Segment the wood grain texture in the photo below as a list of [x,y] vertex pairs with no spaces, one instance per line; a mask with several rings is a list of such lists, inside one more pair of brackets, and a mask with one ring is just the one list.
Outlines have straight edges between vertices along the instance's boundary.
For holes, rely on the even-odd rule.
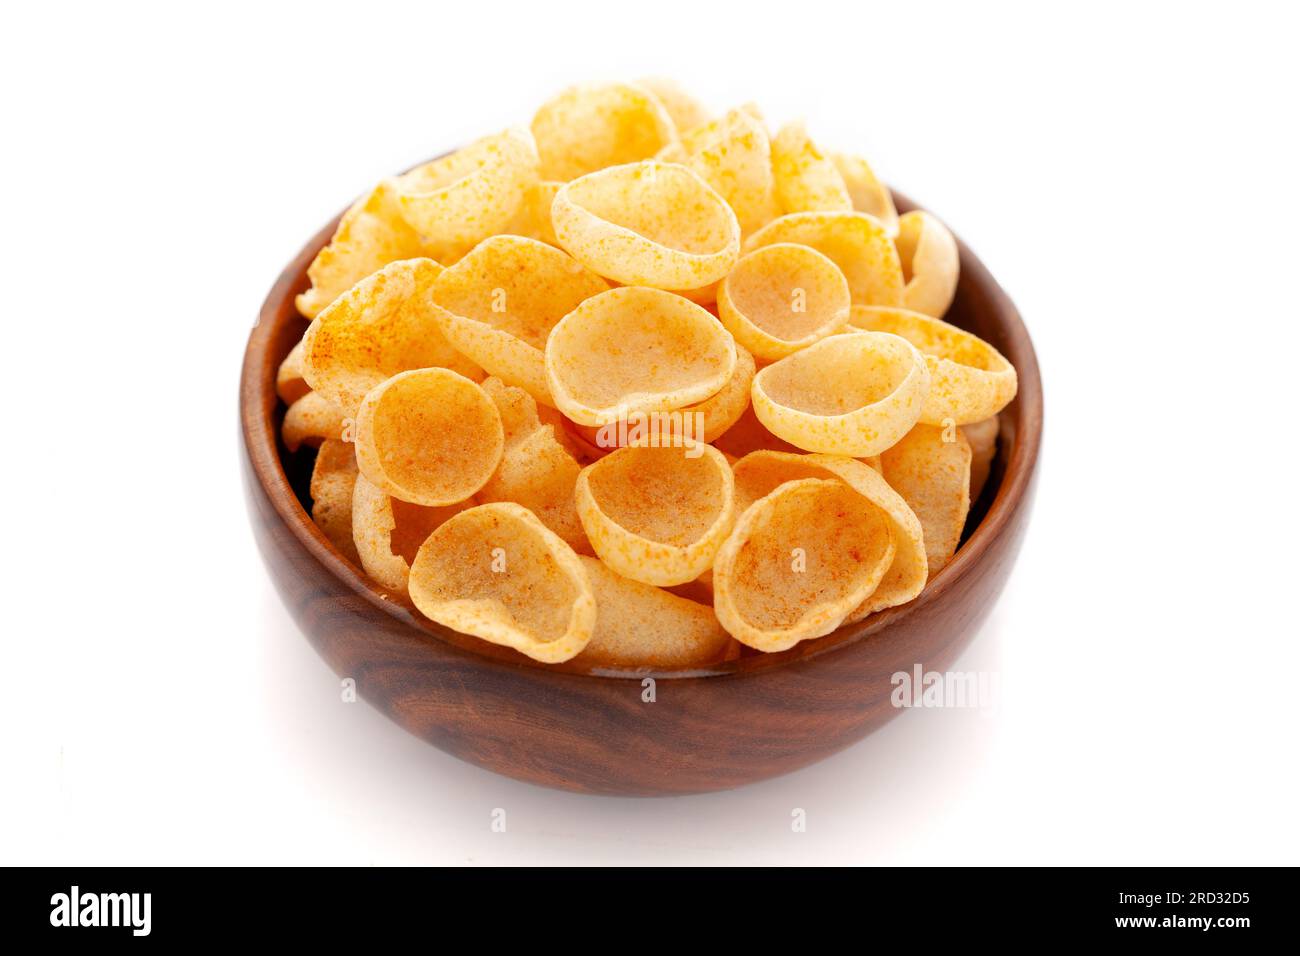
[[[281,416],[273,385],[276,368],[307,326],[294,308],[293,295],[307,288],[306,267],[333,232],[333,222],[319,232],[285,270],[269,294],[248,342],[240,393],[246,496],[255,536],[272,579],[298,626],[339,676],[355,678],[359,694],[403,727],[445,751],[485,768],[536,784],[595,794],[675,795],[731,788],[798,769],[849,746],[900,712],[890,705],[891,675],[921,665],[928,670],[947,670],[986,617],[1010,574],[1030,514],[1043,417],[1041,382],[1032,343],[1013,304],[970,250],[961,243],[961,279],[948,320],[988,340],[1013,362],[1019,373],[1020,394],[1003,414],[1000,448],[985,494],[975,506],[962,548],[916,601],[778,654],[748,656],[701,671],[587,671],[573,664],[541,666],[510,650],[452,632],[420,616],[404,599],[372,584],[332,548],[302,508],[304,460],[285,453],[277,438]],[[655,703],[642,702],[643,677],[655,677]],[[916,207],[897,195],[900,212]]]

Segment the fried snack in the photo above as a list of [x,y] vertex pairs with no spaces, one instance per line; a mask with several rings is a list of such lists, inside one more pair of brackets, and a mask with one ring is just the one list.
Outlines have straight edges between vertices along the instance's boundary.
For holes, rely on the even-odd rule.
[[286,405],[291,405],[311,390],[303,376],[303,365],[304,347],[303,340],[299,340],[278,367],[276,379],[276,392]]
[[711,313],[679,296],[651,288],[627,287],[606,291],[585,301],[556,324],[545,346],[545,372],[554,405],[573,421],[585,425],[602,425],[638,412],[668,411],[699,403],[721,391],[733,375],[737,361],[734,340]]
[[354,552],[369,577],[382,586],[397,592],[406,593],[410,567],[419,548],[432,532],[447,520],[477,503],[474,497],[453,505],[431,508],[402,501],[389,495],[358,474],[355,480],[350,506],[351,514],[350,537]]
[[996,455],[999,429],[999,420],[996,415],[981,421],[961,426],[961,430],[970,444],[972,452],[970,488],[970,499],[972,503],[978,501],[989,476],[993,459]]
[[579,557],[594,591],[597,608],[595,632],[587,646],[575,659],[575,663],[598,667],[665,668],[695,667],[722,661],[730,648],[731,639],[708,606],[619,575],[595,558]]
[[361,564],[353,537],[352,505],[358,470],[352,446],[338,439],[326,439],[321,445],[315,460],[309,488],[312,505],[311,513],[313,521],[341,554],[354,564]]
[[866,160],[858,156],[840,153],[835,153],[831,158],[842,177],[851,199],[853,209],[867,214],[878,220],[890,236],[897,236],[899,229],[899,217],[889,189],[880,182]]
[[494,473],[501,460],[504,443],[503,426],[495,404],[478,384],[446,368],[429,368],[400,373],[372,389],[362,401],[355,420],[356,456],[361,473],[377,487],[402,501],[432,507],[455,504],[478,492]]
[[876,590],[896,556],[895,535],[885,513],[844,481],[809,478],[784,483],[746,509],[718,553],[713,576],[715,611],[722,626],[740,642],[766,652],[784,651],[799,641],[829,634]]
[[435,260],[423,258],[393,262],[356,284],[314,319],[303,337],[303,373],[308,385],[340,408],[345,416],[354,417],[364,395],[377,385],[401,371],[438,366],[451,368],[471,378],[481,377],[481,370],[459,353],[444,339],[437,322],[438,309],[431,299],[433,283],[444,270]]
[[758,419],[753,410],[752,405],[748,405],[735,424],[712,442],[718,449],[735,458],[741,458],[755,450],[768,450],[798,453],[802,450],[772,434]]
[[567,183],[556,194],[551,214],[557,239],[562,247],[594,272],[623,284],[647,286],[666,290],[699,289],[722,279],[739,255],[740,226],[732,209],[699,175],[680,165],[648,161],[605,168]]
[[522,204],[511,222],[502,232],[533,239],[558,247],[559,243],[555,235],[551,217],[551,208],[556,194],[563,184],[557,181],[540,181],[533,184],[526,190]]
[[463,249],[505,229],[519,212],[528,189],[538,182],[538,155],[530,133],[521,129],[511,129],[483,138],[458,151],[425,164],[395,179],[394,188],[401,216],[428,244],[452,250]]
[[853,303],[865,305],[901,305],[905,282],[898,252],[884,226],[865,212],[798,212],[784,216],[769,223],[746,240],[745,252],[780,242],[796,243],[810,246],[830,258],[842,271],[848,283]]
[[893,334],[854,332],[830,336],[757,372],[751,391],[753,409],[763,425],[775,435],[807,451],[862,457],[878,454],[898,441],[918,420],[929,389],[930,374],[922,355],[905,339]]
[[417,233],[402,218],[396,202],[392,181],[385,180],[366,194],[344,213],[329,244],[317,254],[308,269],[312,288],[296,297],[296,305],[301,315],[311,319],[359,281],[391,262],[428,255],[429,251]]
[[762,122],[743,109],[732,109],[718,119],[683,134],[682,142],[665,148],[657,158],[667,162],[679,162],[694,171],[725,200],[735,213],[743,236],[749,235],[782,213],[775,193],[770,142]]
[[930,374],[931,383],[919,421],[928,424],[971,424],[994,416],[1015,397],[1018,385],[1016,370],[996,349],[974,335],[933,317],[900,309],[855,307],[851,310],[850,322],[854,327],[901,336],[913,344],[923,355]]
[[624,83],[579,84],[566,89],[539,108],[532,120],[531,129],[539,154],[542,179],[565,182],[605,168],[650,158],[664,146],[676,140],[676,129],[668,111],[658,97],[640,86]]
[[675,129],[680,133],[694,128],[709,121],[709,114],[706,108],[690,94],[685,91],[674,81],[659,77],[648,77],[635,82],[635,85],[651,93],[661,103],[673,122]]
[[569,660],[586,648],[596,627],[597,609],[592,586],[578,555],[525,508],[515,503],[499,502],[476,506],[454,516],[437,528],[419,549],[409,575],[408,591],[416,607],[432,620],[466,634],[517,650],[535,660],[552,663]]
[[938,219],[924,211],[916,210],[900,216],[895,242],[905,282],[902,304],[905,308],[942,319],[951,304],[957,287],[959,275],[959,253],[954,235]]
[[825,155],[811,140],[802,122],[792,122],[781,128],[771,142],[772,165],[776,196],[784,213],[828,211],[851,211],[853,204],[843,178],[833,160]]
[[741,514],[745,502],[753,503],[769,494],[783,483],[808,478],[839,478],[885,513],[893,531],[896,547],[894,559],[875,591],[847,616],[846,623],[852,623],[875,611],[906,603],[919,595],[927,580],[927,560],[921,524],[905,501],[878,472],[861,461],[840,456],[795,454],[758,450],[733,465],[736,486],[737,514]]
[[548,336],[556,323],[585,300],[609,289],[608,284],[561,250],[536,240],[517,236],[504,235],[487,238],[453,266],[444,271],[432,285],[431,297],[440,308],[436,317],[443,335],[462,354],[505,382],[525,389],[534,399],[547,405],[554,405],[546,379],[544,352]]
[[339,407],[317,392],[309,391],[287,408],[281,429],[282,440],[289,452],[296,452],[304,444],[318,448],[326,439],[341,439],[345,418]]
[[619,449],[583,469],[575,487],[578,514],[596,554],[617,573],[646,584],[669,586],[690,582],[711,566],[718,548],[730,530],[733,516],[734,483],[731,469],[722,453],[708,445],[697,445],[692,449],[665,447],[630,447]]
[[850,298],[848,284],[839,268],[827,257],[811,247],[789,243],[777,243],[758,248],[742,257],[723,281],[718,298],[718,317],[739,343],[763,360],[775,361],[816,342],[843,326],[849,318]]
[[881,462],[884,477],[903,498],[922,524],[929,578],[933,578],[952,558],[958,547],[969,509],[972,448],[959,428],[943,429],[935,426],[918,424],[894,446],[882,453]]

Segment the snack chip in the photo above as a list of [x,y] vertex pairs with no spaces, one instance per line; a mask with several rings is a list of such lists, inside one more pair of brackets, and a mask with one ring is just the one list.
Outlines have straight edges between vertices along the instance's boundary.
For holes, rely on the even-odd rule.
[[996,415],[982,421],[960,426],[972,449],[970,489],[970,498],[972,503],[978,501],[988,478],[993,460],[996,454],[999,429],[999,420]]
[[277,395],[289,406],[311,390],[303,376],[304,343],[300,338],[277,369],[276,384]]
[[853,209],[870,215],[883,225],[888,235],[897,236],[899,229],[899,217],[890,191],[877,177],[866,160],[858,156],[840,153],[835,153],[831,158],[842,177],[851,199]]
[[559,243],[555,235],[551,217],[551,210],[555,195],[564,184],[557,181],[539,181],[529,186],[519,209],[504,233],[533,239],[558,247]]
[[665,586],[685,584],[709,568],[720,545],[730,530],[733,516],[734,484],[731,468],[721,452],[708,445],[695,445],[700,454],[693,457],[685,449],[668,447],[630,447],[619,449],[582,470],[575,491],[579,516],[596,554],[617,573],[646,584]]
[[585,300],[609,289],[608,284],[561,250],[534,239],[501,234],[484,240],[461,260],[438,276],[432,287],[431,297],[439,307],[437,318],[440,329],[452,346],[491,374],[528,391],[536,400],[548,405],[554,404],[546,379],[544,352],[548,336],[556,323]]
[[884,226],[865,212],[834,212],[809,212],[788,214],[769,223],[749,238],[744,246],[746,252],[774,243],[785,242],[811,246],[831,259],[842,271],[848,283],[853,303],[865,305],[901,305],[905,283],[898,252]]
[[411,564],[424,540],[446,520],[477,503],[473,498],[453,505],[431,508],[402,501],[389,495],[358,474],[355,479],[350,508],[352,521],[350,533],[353,550],[367,575],[382,586],[405,594]]
[[902,304],[904,308],[939,318],[943,317],[953,300],[959,279],[959,253],[955,238],[943,223],[927,212],[916,210],[900,216],[895,241],[905,282]]
[[733,339],[711,313],[679,296],[647,287],[616,288],[587,299],[555,325],[545,347],[545,372],[555,406],[573,421],[586,425],[603,425],[633,413],[671,410],[702,402],[722,390],[734,374],[737,358]]
[[660,77],[649,77],[636,81],[635,85],[651,93],[661,103],[673,122],[675,129],[679,132],[685,132],[709,121],[708,110],[697,100],[672,80]]
[[681,163],[695,172],[725,200],[735,213],[743,236],[751,234],[782,213],[775,193],[770,142],[763,124],[743,109],[732,109],[718,119],[684,134],[681,144],[673,144],[661,151],[657,158],[663,161]]
[[919,419],[929,388],[930,373],[921,354],[904,338],[888,333],[855,331],[830,336],[757,372],[751,391],[754,412],[765,427],[777,436],[804,450],[863,458],[879,453],[901,439]]
[[587,646],[596,627],[597,611],[593,588],[578,555],[525,508],[514,503],[500,502],[476,506],[454,516],[437,528],[419,549],[409,575],[408,591],[416,607],[430,619],[460,632],[513,648],[538,661],[552,663],[570,660]]
[[772,165],[776,196],[784,213],[853,210],[853,204],[843,178],[833,160],[825,155],[811,140],[802,122],[792,122],[781,128],[771,142]]
[[676,128],[666,108],[656,95],[639,86],[625,83],[579,84],[565,90],[544,104],[534,115],[531,126],[540,159],[541,179],[565,182],[605,168],[650,158],[664,146],[676,139]]
[[903,498],[921,523],[927,558],[928,575],[931,579],[949,562],[957,550],[970,506],[971,446],[960,429],[918,424],[894,446],[882,453],[881,462],[885,479]]
[[850,299],[849,288],[842,272],[828,257],[808,246],[786,243],[777,243],[758,248],[739,259],[722,284],[718,300],[718,318],[738,342],[760,359],[775,361],[814,343],[842,327],[849,319]]
[[975,423],[994,416],[1015,397],[1018,385],[1015,368],[996,349],[976,336],[938,319],[920,313],[899,309],[855,307],[851,310],[850,321],[854,327],[901,336],[913,344],[923,355],[930,374],[930,385],[919,421],[934,425]]
[[502,457],[504,441],[502,422],[496,406],[479,385],[445,368],[429,368],[400,373],[372,389],[362,401],[355,420],[356,456],[361,473],[377,487],[402,501],[432,507],[459,503],[479,491],[494,473]]
[[354,564],[361,564],[353,538],[352,503],[358,471],[352,446],[338,439],[326,439],[321,445],[315,460],[309,488],[312,505],[311,513],[313,521],[341,554]]
[[735,423],[711,443],[729,456],[739,459],[756,450],[768,450],[798,453],[802,450],[772,434],[758,419],[753,410],[752,405],[748,405]]
[[287,408],[281,428],[282,439],[289,452],[296,452],[303,444],[318,448],[325,440],[341,438],[344,424],[344,414],[336,405],[319,393],[309,391]]
[[646,161],[602,169],[567,183],[556,194],[551,215],[559,245],[594,272],[623,284],[646,286],[667,290],[700,289],[723,278],[739,255],[740,226],[732,209],[699,175],[682,165]]

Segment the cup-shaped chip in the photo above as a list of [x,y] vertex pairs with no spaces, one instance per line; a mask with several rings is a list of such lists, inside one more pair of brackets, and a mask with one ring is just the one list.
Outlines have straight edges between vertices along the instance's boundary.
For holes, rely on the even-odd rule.
[[356,202],[342,217],[329,244],[317,254],[308,269],[311,288],[296,297],[296,305],[301,314],[310,319],[358,282],[391,262],[429,255],[429,250],[416,231],[407,224],[400,214],[391,181],[385,180]]
[[345,416],[340,408],[320,393],[309,391],[291,405],[286,411],[281,430],[282,439],[289,452],[295,452],[304,444],[318,448],[325,440],[342,438]]
[[337,439],[327,439],[322,443],[315,460],[309,488],[312,505],[311,513],[313,521],[342,555],[355,564],[361,564],[353,536],[352,505],[358,470],[352,445]]
[[387,493],[406,502],[432,507],[460,503],[478,491],[489,480],[500,462],[505,441],[498,408],[478,384],[448,369],[430,368],[401,373],[375,387],[364,397],[355,420],[355,444],[359,468],[369,481]]
[[549,663],[567,661],[581,652],[591,639],[597,621],[596,602],[591,583],[577,553],[525,508],[511,502],[496,502],[467,509],[442,524],[420,547],[410,571],[408,591],[416,607],[430,619],[463,633],[512,648],[536,660]]
[[916,210],[900,216],[895,241],[905,282],[902,307],[941,319],[951,304],[957,287],[959,275],[959,253],[955,238],[944,224],[927,212]]
[[451,154],[418,167],[394,180],[397,202],[403,218],[427,242],[437,246],[464,248],[505,229],[519,212],[529,188],[538,181],[538,157],[531,135],[523,129],[508,129],[500,133],[483,138]]
[[811,247],[789,243],[778,243],[758,248],[742,257],[722,283],[718,298],[718,317],[737,341],[760,359],[775,361],[816,342],[842,327],[849,319],[850,295],[846,279],[834,262]]
[[522,236],[544,242],[553,246],[559,246],[551,220],[551,210],[555,195],[564,184],[557,181],[538,181],[527,189],[522,203],[513,220],[503,231],[507,234]]
[[803,122],[791,122],[781,128],[771,142],[772,164],[777,199],[785,213],[828,211],[848,211],[853,209],[852,201],[843,178],[833,159],[821,151],[809,136]]
[[697,444],[690,448],[656,447],[630,447],[619,449],[583,469],[574,489],[580,518],[596,554],[618,574],[655,586],[679,585],[694,579],[711,566],[718,548],[732,526],[734,485],[731,469],[724,455],[709,445]]
[[827,635],[876,590],[895,558],[895,536],[889,520],[879,508],[845,482],[834,479],[809,478],[784,483],[746,509],[717,555],[713,576],[715,612],[724,628],[742,643],[765,652],[783,651],[800,641]]
[[890,236],[896,236],[899,230],[899,217],[890,191],[877,177],[865,159],[856,155],[837,153],[831,156],[843,179],[851,199],[853,209],[870,215],[881,223]]
[[556,324],[545,346],[545,367],[550,393],[556,407],[572,420],[584,425],[602,425],[633,413],[675,410],[701,402],[721,391],[733,375],[737,361],[734,339],[710,312],[680,296],[652,288],[622,286],[589,298]]
[[887,518],[893,531],[896,547],[893,560],[876,589],[847,616],[847,623],[859,620],[874,611],[906,603],[920,594],[927,580],[927,562],[922,525],[900,494],[891,487],[878,470],[861,461],[840,456],[756,451],[733,464],[738,514],[786,482],[810,478],[827,479],[836,478],[846,483],[877,507]]
[[806,451],[861,457],[876,455],[902,438],[919,419],[929,388],[930,375],[922,355],[903,337],[882,332],[870,333],[856,332],[835,334],[758,371],[751,390],[754,412],[766,428],[779,437]]
[[277,368],[276,389],[278,395],[287,405],[291,405],[312,389],[305,381],[303,370],[304,352],[304,342],[300,339]]
[[855,211],[797,213],[786,215],[772,221],[746,240],[745,251],[780,242],[796,243],[811,246],[834,261],[844,274],[854,303],[866,305],[901,305],[904,281],[898,252],[886,228],[870,215]]
[[540,158],[542,179],[565,182],[595,171],[652,157],[664,146],[676,139],[676,129],[668,111],[656,95],[639,86],[626,83],[580,84],[565,90],[541,106],[533,117],[531,128]]
[[709,121],[709,111],[693,96],[684,90],[674,81],[660,77],[648,77],[636,81],[635,85],[651,93],[661,103],[673,122],[675,129],[680,133],[694,128]]
[[798,453],[801,449],[775,436],[762,424],[754,413],[752,405],[747,406],[735,423],[712,442],[717,448],[733,458],[741,458],[755,450],[768,450]]
[[996,415],[981,421],[961,426],[961,430],[970,444],[972,451],[970,490],[970,498],[973,503],[978,500],[986,484],[997,449],[999,426],[999,420]]
[[401,371],[437,366],[448,367],[470,377],[481,377],[481,371],[449,344],[438,327],[439,309],[431,298],[433,284],[444,269],[434,260],[422,258],[393,262],[356,284],[315,318],[303,337],[303,372],[308,385],[342,409],[344,415],[353,417],[366,392]]
[[389,495],[359,474],[355,477],[350,509],[352,523],[350,533],[354,552],[367,575],[381,586],[397,592],[406,593],[410,567],[420,547],[432,532],[448,519],[478,503],[474,498],[452,505],[437,507],[427,507],[402,501]]
[[549,406],[553,403],[545,372],[544,351],[548,336],[558,321],[587,299],[610,288],[606,282],[559,249],[536,240],[518,236],[502,235],[485,239],[457,263],[443,272],[432,285],[432,297],[439,307],[439,328],[453,347],[494,376],[528,391],[535,399]]
[[921,523],[927,558],[928,574],[931,579],[949,562],[957,549],[969,510],[972,449],[961,429],[918,424],[901,441],[881,454],[883,476],[903,498]]
[[592,585],[597,607],[596,625],[592,638],[574,662],[595,667],[646,668],[677,668],[699,666],[723,661],[731,645],[731,637],[719,624],[710,607],[617,574],[596,558],[580,557]]
[[567,183],[557,192],[552,209],[553,226],[560,245],[594,272],[627,285],[648,286],[664,290],[698,289],[722,279],[739,255],[740,226],[730,206],[696,173],[682,165],[647,161],[605,168]]
[[928,424],[941,425],[952,423],[963,425],[978,422],[996,415],[1015,397],[1018,386],[1016,369],[993,346],[974,335],[932,316],[901,309],[855,307],[851,310],[850,323],[855,327],[902,336],[913,344],[923,355],[930,374],[931,383],[919,421]]
[[749,235],[782,213],[775,193],[770,142],[763,124],[743,109],[733,109],[719,118],[685,134],[681,143],[662,151],[659,157],[663,161],[681,163],[700,175],[731,207],[735,213],[743,235]]

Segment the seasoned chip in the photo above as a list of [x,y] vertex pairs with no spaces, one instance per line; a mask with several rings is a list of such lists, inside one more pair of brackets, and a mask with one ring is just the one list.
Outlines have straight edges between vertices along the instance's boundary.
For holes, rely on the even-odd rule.
[[682,143],[666,147],[657,158],[667,162],[681,163],[694,171],[730,205],[736,216],[743,235],[749,235],[781,214],[775,193],[770,142],[763,124],[743,109],[733,109],[718,119],[683,135]]
[[942,319],[953,299],[959,279],[959,253],[954,236],[938,219],[923,211],[917,210],[901,215],[895,241],[905,282],[902,304],[905,308]]
[[730,530],[733,514],[734,484],[731,469],[724,456],[710,445],[697,445],[692,449],[665,447],[630,447],[619,449],[583,469],[576,485],[577,511],[596,554],[617,573],[650,585],[665,586],[683,584],[697,577],[710,566],[720,544]]
[[545,368],[551,396],[557,408],[572,420],[585,425],[602,425],[634,413],[672,410],[699,403],[721,391],[733,375],[737,361],[734,340],[711,313],[677,295],[655,289],[628,287],[613,289],[586,300],[553,327],[545,349]]
[[282,439],[289,452],[295,452],[304,444],[318,448],[326,439],[341,439],[344,422],[344,415],[339,407],[317,392],[309,391],[291,405],[286,411],[281,430]]
[[931,579],[947,564],[957,549],[970,505],[971,446],[959,428],[944,429],[929,425],[917,425],[894,446],[882,453],[881,460],[884,478],[903,498],[921,523],[927,557],[928,573]]
[[838,153],[831,156],[843,179],[851,199],[853,209],[870,215],[881,223],[890,236],[897,236],[899,229],[899,217],[890,191],[876,176],[867,161],[859,156]]
[[480,505],[457,514],[438,527],[420,547],[410,571],[408,590],[414,605],[430,619],[461,632],[512,648],[538,661],[551,663],[569,660],[585,648],[595,629],[597,613],[593,588],[577,554],[524,507],[513,503],[502,502]]
[[553,226],[560,245],[596,273],[624,284],[649,286],[660,289],[698,289],[722,279],[739,255],[740,227],[732,209],[700,176],[684,166],[650,161],[605,168],[567,183],[558,191],[552,209]]
[[304,343],[300,339],[279,366],[277,371],[276,384],[277,394],[287,405],[291,405],[311,390],[303,376]]
[[402,501],[389,495],[358,474],[355,480],[350,506],[352,523],[349,531],[354,551],[368,576],[383,587],[402,593],[406,592],[410,567],[419,548],[432,532],[448,519],[478,503],[472,498],[453,505],[438,507],[427,507]]
[[551,210],[555,195],[564,183],[553,181],[540,181],[533,184],[526,190],[522,204],[511,222],[503,231],[508,234],[522,236],[544,242],[553,246],[559,246],[552,223]]
[[705,123],[709,120],[708,111],[701,103],[672,80],[659,77],[649,77],[636,81],[635,85],[649,92],[658,99],[672,120],[675,128],[680,133]]
[[844,275],[832,260],[811,247],[789,243],[778,243],[758,248],[742,257],[723,282],[718,299],[718,317],[737,341],[760,359],[772,361],[782,358],[823,338],[843,326],[849,318],[850,294]]
[[753,405],[749,405],[734,424],[712,442],[718,448],[726,454],[735,458],[740,458],[755,450],[768,450],[798,453],[802,450],[772,434],[758,419],[753,410]]
[[338,439],[327,439],[322,443],[315,460],[309,488],[312,505],[311,515],[314,522],[342,555],[354,564],[361,564],[353,538],[352,503],[358,471],[352,446]]
[[383,491],[406,502],[433,507],[462,502],[483,487],[500,463],[505,438],[497,407],[480,386],[449,369],[431,368],[401,373],[375,387],[364,397],[355,420],[356,455],[361,473]]
[[825,155],[810,138],[802,122],[792,122],[781,128],[771,142],[772,165],[777,199],[785,213],[853,210],[853,204],[843,178],[833,160]]
[[884,226],[866,213],[853,212],[811,212],[786,215],[769,223],[746,240],[745,251],[780,242],[796,243],[813,247],[836,263],[844,274],[854,303],[866,305],[901,305],[904,281],[898,252]]
[[999,420],[996,415],[981,421],[961,426],[961,430],[970,444],[972,452],[970,490],[970,498],[972,503],[978,500],[983,490],[990,472],[992,462],[996,454],[999,429]]
[[765,427],[777,436],[807,451],[862,457],[878,454],[898,441],[918,420],[929,389],[930,374],[922,355],[905,339],[894,334],[854,332],[832,335],[757,372],[751,392],[754,411]]
[[974,335],[933,317],[900,309],[855,307],[851,310],[850,321],[855,327],[901,336],[913,344],[923,355],[930,374],[930,386],[919,420],[925,424],[943,425],[951,423],[962,425],[978,422],[995,415],[1015,397],[1018,385],[1015,368],[996,349]]
[[532,120],[531,128],[540,158],[542,179],[565,182],[604,168],[650,158],[664,146],[676,139],[676,129],[668,112],[657,96],[636,85],[624,83],[578,85],[565,90],[540,107]]

